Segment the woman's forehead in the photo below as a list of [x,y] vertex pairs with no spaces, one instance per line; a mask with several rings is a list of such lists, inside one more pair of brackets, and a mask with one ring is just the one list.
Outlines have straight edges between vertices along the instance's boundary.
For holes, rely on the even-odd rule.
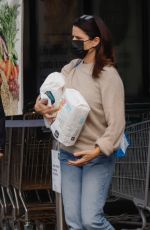
[[83,38],[88,36],[83,30],[76,26],[73,26],[72,31],[72,35],[74,36],[78,36],[83,37]]

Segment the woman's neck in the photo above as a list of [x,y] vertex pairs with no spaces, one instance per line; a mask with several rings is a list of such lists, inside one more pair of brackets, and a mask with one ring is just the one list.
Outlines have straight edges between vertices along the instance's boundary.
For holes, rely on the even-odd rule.
[[83,62],[87,64],[92,63],[95,61],[95,50],[89,50],[89,51],[85,57],[84,56]]

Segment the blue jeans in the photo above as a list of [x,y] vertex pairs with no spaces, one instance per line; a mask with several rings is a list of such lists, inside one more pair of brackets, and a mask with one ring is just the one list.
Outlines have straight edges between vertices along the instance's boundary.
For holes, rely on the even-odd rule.
[[64,208],[65,218],[67,224],[70,230],[114,230],[113,226],[107,221],[104,215],[103,210],[104,205],[106,201],[107,196],[109,187],[112,177],[114,169],[115,161],[115,156],[113,155],[109,157],[102,155],[93,160],[88,164],[81,167],[73,166],[68,166],[67,163],[68,160],[73,160],[78,159],[72,155],[74,154],[61,150],[60,153],[60,157],[62,180],[62,195]]

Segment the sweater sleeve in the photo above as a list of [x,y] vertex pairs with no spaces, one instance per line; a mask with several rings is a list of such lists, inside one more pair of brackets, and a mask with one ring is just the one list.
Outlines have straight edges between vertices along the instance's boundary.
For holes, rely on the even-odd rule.
[[119,147],[122,135],[124,131],[125,126],[125,122],[124,101],[124,89],[122,81],[119,75],[115,69],[112,71],[105,69],[102,73],[100,77],[100,89],[102,100],[102,104],[104,112],[106,122],[107,126],[103,135],[96,140],[96,144],[100,147],[101,152],[107,155],[109,155],[112,153]]

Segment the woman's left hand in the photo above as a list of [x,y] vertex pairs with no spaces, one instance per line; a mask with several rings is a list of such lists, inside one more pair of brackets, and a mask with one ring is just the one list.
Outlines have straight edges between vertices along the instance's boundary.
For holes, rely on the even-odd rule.
[[77,157],[81,157],[81,158],[74,161],[68,161],[68,165],[73,166],[82,166],[87,164],[92,160],[99,156],[100,154],[100,149],[101,148],[97,147],[96,148],[92,150],[82,151],[74,153],[74,156]]

